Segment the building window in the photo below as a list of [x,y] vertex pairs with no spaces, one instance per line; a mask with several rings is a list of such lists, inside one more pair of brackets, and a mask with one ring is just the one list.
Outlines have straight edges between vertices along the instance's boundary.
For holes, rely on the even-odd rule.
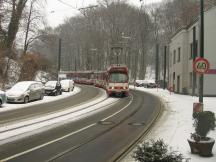
[[196,44],[194,55],[195,53],[195,57],[199,56],[198,55],[198,40],[196,40],[195,46]]
[[176,50],[174,50],[173,55],[173,64],[177,63],[176,62]]
[[191,88],[192,87],[193,77],[193,73],[191,71],[189,74],[189,80],[190,78],[189,83],[189,87]]
[[193,43],[190,44],[190,54],[189,58],[190,60],[194,58],[193,57],[194,54],[196,58],[198,55],[198,49],[197,51],[198,47],[198,42],[196,39],[195,46],[195,52],[193,48]]
[[170,53],[169,64],[171,68],[172,65],[172,53]]
[[181,57],[180,59],[181,55],[181,48],[179,46],[178,51],[178,62],[180,62],[180,61]]
[[190,54],[189,59],[191,60],[193,57],[193,43],[191,43],[190,46]]

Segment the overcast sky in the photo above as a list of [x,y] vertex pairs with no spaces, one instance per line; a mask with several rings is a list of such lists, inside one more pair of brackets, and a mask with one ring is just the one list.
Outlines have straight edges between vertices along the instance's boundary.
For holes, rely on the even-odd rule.
[[[73,16],[80,13],[78,10],[78,8],[85,7],[90,5],[97,4],[97,0],[47,0],[46,12],[48,23],[50,26],[54,27],[62,23],[65,18]],[[139,6],[140,4],[140,0],[128,0],[132,3],[131,4]],[[150,3],[161,1],[162,0],[143,0],[143,1],[145,4]]]

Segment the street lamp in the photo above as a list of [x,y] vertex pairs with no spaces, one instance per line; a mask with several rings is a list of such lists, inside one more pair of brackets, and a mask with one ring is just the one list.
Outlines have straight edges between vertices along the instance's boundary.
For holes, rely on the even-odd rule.
[[59,45],[58,58],[58,80],[59,82],[59,77],[61,65],[61,49],[62,41],[60,37],[59,39]]
[[[200,57],[203,58],[204,58],[204,1],[202,0],[200,0]],[[201,74],[199,80],[200,81],[199,84],[199,102],[202,103],[203,103],[203,83],[204,81],[203,74]]]

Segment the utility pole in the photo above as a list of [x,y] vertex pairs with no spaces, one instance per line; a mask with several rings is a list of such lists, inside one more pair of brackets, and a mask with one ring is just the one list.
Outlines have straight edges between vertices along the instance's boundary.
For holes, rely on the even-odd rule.
[[156,46],[156,50],[155,63],[155,83],[158,83],[159,77],[159,45],[157,42]]
[[59,39],[59,45],[58,58],[58,74],[57,72],[58,78],[57,76],[59,82],[59,77],[61,64],[61,47],[62,41],[60,37]]
[[[203,58],[204,58],[204,1],[202,0],[200,0],[200,57]],[[199,102],[202,103],[203,103],[203,87],[204,79],[203,74],[201,74],[199,80],[200,84],[199,82]]]
[[164,76],[163,80],[164,79],[163,84],[163,88],[165,91],[166,85],[166,69],[167,65],[166,67],[167,55],[167,46],[164,46]]
[[[193,60],[194,62],[197,56],[197,51],[196,36],[196,27],[193,27],[193,54],[192,52],[193,56]],[[192,96],[196,95],[195,94],[196,82],[196,73],[194,70],[192,75],[193,75],[192,79],[193,77],[192,86]]]

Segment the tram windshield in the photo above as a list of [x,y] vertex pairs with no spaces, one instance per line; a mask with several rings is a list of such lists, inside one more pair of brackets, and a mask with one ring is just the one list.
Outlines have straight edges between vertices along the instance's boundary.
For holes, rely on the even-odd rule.
[[122,83],[127,82],[128,78],[126,74],[122,73],[111,73],[110,76],[110,82],[118,83]]

